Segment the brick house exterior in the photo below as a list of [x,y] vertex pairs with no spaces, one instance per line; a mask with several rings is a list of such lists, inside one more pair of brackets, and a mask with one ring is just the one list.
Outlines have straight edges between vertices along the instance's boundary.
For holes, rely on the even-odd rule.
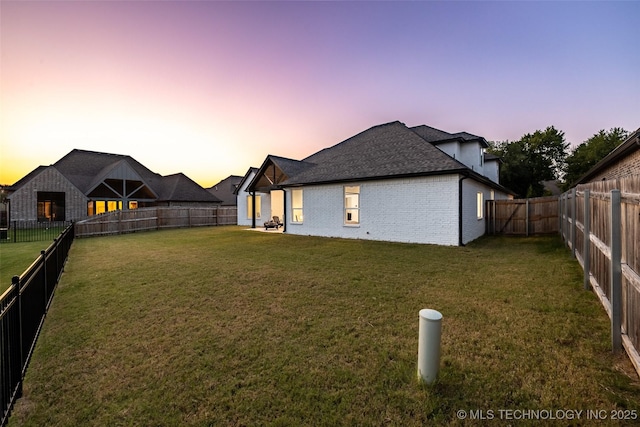
[[75,149],[51,166],[40,166],[9,188],[9,217],[11,221],[76,221],[92,215],[115,210],[132,209],[155,206],[200,206],[205,207],[218,206],[221,201],[182,173],[164,176],[154,173],[129,156],[80,150]]
[[[247,194],[259,197],[271,195],[270,212],[283,212],[285,232],[291,234],[447,245],[463,245],[483,235],[485,230],[484,217],[484,201],[492,199],[506,199],[514,194],[497,182],[499,161],[494,155],[485,157],[484,150],[488,145],[485,139],[465,132],[452,134],[426,126],[408,127],[399,121],[373,127],[338,144],[320,151],[300,161],[274,156],[268,156],[247,185],[243,185],[238,194],[239,213],[241,198],[248,198]],[[274,202],[273,194],[284,194],[279,204]],[[267,219],[271,216],[262,203],[262,216]]]
[[609,180],[640,175],[640,128],[634,132],[620,145],[613,150],[582,177],[577,184],[584,184],[590,182]]

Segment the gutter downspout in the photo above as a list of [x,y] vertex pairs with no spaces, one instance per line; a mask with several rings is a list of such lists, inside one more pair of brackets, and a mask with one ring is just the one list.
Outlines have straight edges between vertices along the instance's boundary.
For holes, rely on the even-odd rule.
[[459,246],[465,246],[463,242],[463,185],[462,181],[469,177],[462,175],[459,180],[459,184],[458,213],[458,218]]
[[287,198],[287,192],[284,188],[282,189],[283,193],[283,233],[286,233],[287,225],[287,206],[286,202]]
[[256,227],[256,214],[255,191],[254,191],[250,193],[252,197],[252,228],[255,229]]

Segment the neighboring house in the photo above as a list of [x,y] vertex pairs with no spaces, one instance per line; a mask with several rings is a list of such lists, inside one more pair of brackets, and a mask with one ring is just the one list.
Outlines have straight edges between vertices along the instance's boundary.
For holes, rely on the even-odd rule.
[[242,176],[230,175],[230,176],[221,181],[206,190],[208,191],[219,199],[221,200],[221,206],[236,206],[237,202],[237,198],[236,191],[239,185],[243,178]]
[[182,173],[166,176],[162,176],[149,170],[130,156],[111,154],[74,149],[53,165],[38,167],[11,187],[10,202],[10,221],[34,220],[43,221],[74,221],[105,212],[155,206],[218,206],[221,201]]
[[562,194],[562,190],[560,188],[560,182],[557,180],[549,180],[545,181],[541,181],[544,188],[544,191],[543,196],[558,196]]
[[640,175],[640,128],[629,135],[629,137],[620,145],[613,150],[589,170],[576,184],[583,184],[596,181],[608,180],[627,177],[635,175]]
[[259,227],[274,214],[284,220],[285,232],[293,234],[449,245],[463,245],[483,235],[485,231],[484,208],[485,200],[510,198],[514,194],[498,183],[499,158],[483,153],[488,146],[486,139],[464,132],[452,134],[426,126],[409,127],[397,121],[370,128],[336,145],[318,152],[300,161],[269,155],[258,170],[250,169],[238,190],[238,212],[240,225],[241,203],[259,205],[260,214],[250,218],[250,210],[246,211],[245,225]]

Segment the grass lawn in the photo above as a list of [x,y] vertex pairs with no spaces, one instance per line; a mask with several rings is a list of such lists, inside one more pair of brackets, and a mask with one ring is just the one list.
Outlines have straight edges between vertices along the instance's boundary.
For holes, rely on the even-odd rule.
[[[640,381],[625,355],[611,354],[608,317],[593,294],[582,289],[582,271],[557,238],[484,238],[466,247],[445,247],[309,237],[244,231],[239,226],[175,230],[76,240],[25,379],[23,397],[17,402],[9,426],[144,425],[262,425],[285,426],[310,425],[486,425],[486,421],[471,421],[469,411],[491,411],[499,421],[499,410],[628,410],[640,417]],[[425,386],[416,380],[418,313],[424,307],[443,312],[441,371],[435,385]],[[563,425],[587,425],[584,412],[580,420],[559,422]],[[456,415],[463,409],[469,415],[463,420]],[[547,425],[535,420],[516,424]]]
[[0,294],[4,292],[11,284],[12,277],[21,275],[40,255],[41,251],[46,249],[51,245],[52,241],[39,241],[35,242],[15,243],[4,243],[0,244]]

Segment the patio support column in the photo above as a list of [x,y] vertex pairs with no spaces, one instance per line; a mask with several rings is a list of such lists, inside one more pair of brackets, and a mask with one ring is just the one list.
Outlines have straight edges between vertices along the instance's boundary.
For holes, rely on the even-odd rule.
[[256,202],[255,191],[253,191],[252,193],[251,191],[252,203],[252,227],[250,228],[256,228]]
[[283,232],[286,232],[287,222],[287,206],[286,202],[287,198],[287,192],[284,188],[282,189],[283,193]]

